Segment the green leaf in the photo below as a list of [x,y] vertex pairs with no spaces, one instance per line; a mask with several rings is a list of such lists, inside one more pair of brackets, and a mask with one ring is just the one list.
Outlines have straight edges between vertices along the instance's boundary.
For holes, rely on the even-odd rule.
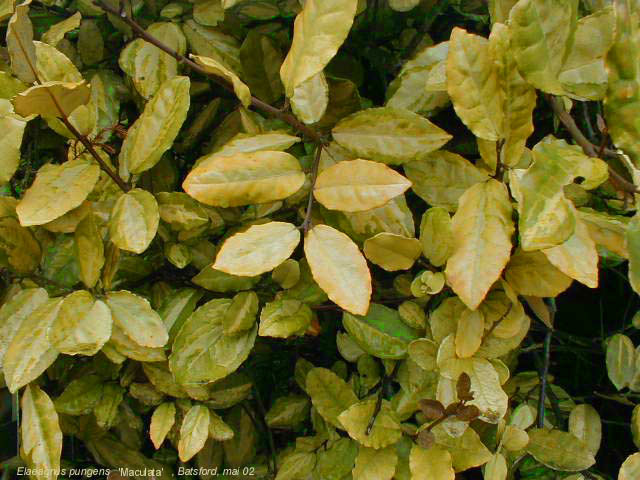
[[629,385],[633,378],[635,370],[636,352],[633,344],[629,337],[623,334],[616,334],[607,340],[606,355],[606,361],[607,371],[609,378],[617,390],[621,390]]
[[382,405],[371,430],[367,435],[367,428],[376,408],[377,401],[374,399],[359,402],[354,404],[344,411],[338,417],[338,421],[343,425],[350,437],[357,441],[364,446],[376,449],[380,449],[395,443],[402,437],[399,421],[395,412],[390,406],[389,402],[383,400]]
[[330,370],[323,368],[314,368],[308,372],[306,379],[306,391],[311,398],[314,407],[323,418],[335,427],[343,429],[342,423],[337,419],[339,415],[357,402],[358,400],[351,387],[343,380]]
[[437,150],[453,137],[423,117],[407,110],[388,107],[365,109],[349,116],[339,122],[332,130],[333,137],[337,143],[359,157],[391,164],[403,164],[417,159],[425,154]]
[[260,276],[252,277],[242,277],[228,274],[212,268],[212,264],[202,268],[202,271],[192,279],[193,283],[208,290],[221,293],[248,290],[254,287],[260,279]]
[[556,470],[572,472],[586,470],[596,462],[593,456],[589,451],[584,443],[572,434],[558,430],[536,429],[528,430],[530,441],[526,449],[536,460],[550,468]]
[[210,383],[223,378],[236,370],[248,356],[253,346],[257,332],[257,325],[250,330],[234,335],[225,335],[223,324],[225,314],[232,301],[228,299],[217,299],[210,301],[197,309],[186,321],[175,338],[169,361],[169,366],[178,383],[185,385],[194,384]]
[[349,33],[355,16],[358,2],[354,0],[311,0],[304,3],[304,8],[296,18],[294,25],[294,32],[292,44],[280,70],[280,74],[287,96],[291,98],[294,94],[294,89],[315,75],[321,72],[337,52]]
[[59,424],[58,418],[53,403],[47,394],[36,385],[29,385],[25,390],[22,398],[21,449],[29,465],[35,469],[37,473],[32,477],[38,480],[54,480],[59,476],[63,437]]
[[637,214],[632,218],[628,224],[626,235],[626,242],[629,258],[629,273],[628,273],[630,284],[633,289],[636,293],[640,292],[640,216]]
[[235,37],[224,33],[218,29],[210,28],[199,24],[191,19],[187,19],[182,26],[184,33],[187,38],[190,48],[195,54],[213,59],[226,66],[231,70],[240,73],[243,69],[240,60],[240,46]]
[[160,317],[151,307],[147,300],[130,292],[124,290],[107,293],[106,302],[111,311],[114,324],[118,326],[129,338],[141,346],[155,348],[163,347],[168,342],[168,335],[167,330]]
[[176,409],[175,404],[171,402],[160,404],[154,411],[151,419],[150,428],[150,437],[156,450],[161,446],[175,422]]
[[120,170],[137,174],[150,169],[158,163],[163,155],[172,145],[186,117],[190,103],[189,91],[190,81],[188,77],[180,76],[169,79],[160,85],[140,116],[129,130],[120,152],[119,159],[121,165]]
[[98,375],[88,375],[71,381],[66,387],[62,393],[55,401],[55,407],[58,412],[63,414],[77,416],[87,414],[91,412],[103,395],[103,381]]
[[380,449],[369,448],[360,446],[353,471],[353,480],[391,480],[395,473],[398,457],[394,446],[390,446]]
[[280,80],[279,71],[283,61],[283,55],[278,45],[268,36],[254,29],[247,34],[239,52],[240,60],[242,64],[243,78],[251,90],[257,97],[268,103],[273,103],[283,96],[284,89]]
[[41,37],[42,42],[55,46],[62,40],[67,33],[79,27],[82,16],[80,12],[76,12],[75,14],[51,26]]
[[155,198],[147,191],[140,189],[134,189],[121,195],[116,202],[111,213],[111,218],[109,222],[109,232],[110,240],[120,249],[136,253],[143,253],[149,246],[157,232],[159,221],[159,210]]
[[312,313],[311,309],[305,304],[297,300],[290,300],[284,299],[267,303],[262,310],[260,316],[259,335],[280,338],[303,335],[311,325]]
[[228,156],[211,155],[190,172],[183,184],[184,190],[195,199],[208,205],[224,207],[247,205],[257,203],[265,203],[286,198],[295,193],[304,184],[305,176],[297,159],[288,153],[275,151],[259,151],[248,153],[239,153]]
[[270,222],[265,224],[255,225],[244,231],[236,234],[225,241],[217,255],[213,268],[230,274],[242,276],[255,276],[271,270],[291,256],[300,241],[300,233],[294,224],[283,222]]
[[506,187],[501,183],[492,179],[485,183],[479,183],[471,187],[461,196],[458,209],[452,219],[452,232],[454,240],[451,253],[445,271],[448,283],[470,309],[476,309],[480,304],[494,282],[499,278],[511,255],[511,236],[514,231],[511,202]]
[[358,454],[358,444],[351,439],[342,437],[335,441],[327,449],[320,449],[317,454],[317,459],[315,471],[321,478],[328,480],[339,480],[349,475],[352,470],[355,461]]
[[224,19],[224,10],[221,3],[221,0],[201,0],[194,5],[193,12],[193,16],[195,21],[203,25],[211,26],[215,26]]
[[401,359],[406,357],[409,343],[419,337],[418,333],[403,322],[397,311],[383,305],[373,303],[365,316],[356,316],[344,311],[342,320],[344,328],[364,351],[374,356],[384,359]]
[[189,460],[199,452],[204,446],[209,434],[210,413],[208,408],[203,405],[194,405],[189,409],[184,418],[180,430],[180,438],[178,446],[179,457],[181,461],[185,462]]
[[265,421],[270,428],[294,429],[308,418],[310,405],[307,397],[292,395],[277,398],[265,416]]
[[40,225],[50,222],[79,206],[86,198],[93,188],[97,181],[100,173],[100,167],[96,164],[81,157],[75,160],[68,161],[60,165],[47,164],[40,168],[34,182],[24,195],[16,209],[21,225],[25,226]]
[[61,305],[57,316],[51,325],[49,332],[49,339],[54,347],[61,353],[72,355],[80,354],[90,356],[95,355],[109,339],[111,335],[112,319],[110,310],[103,301],[94,299],[90,293],[84,290],[78,290],[65,297]]
[[224,330],[226,334],[233,334],[245,331],[250,329],[254,326],[259,307],[259,299],[255,292],[251,291],[249,292],[241,292],[235,295],[230,306],[224,315],[223,322]]
[[294,480],[300,478],[306,478],[313,470],[316,463],[316,453],[301,452],[295,451],[285,457],[279,467],[275,480]]
[[44,302],[24,318],[9,345],[4,356],[3,366],[5,381],[10,392],[15,393],[20,388],[39,377],[55,360],[58,356],[59,352],[53,348],[48,339],[48,329],[56,317],[62,300],[58,297]]

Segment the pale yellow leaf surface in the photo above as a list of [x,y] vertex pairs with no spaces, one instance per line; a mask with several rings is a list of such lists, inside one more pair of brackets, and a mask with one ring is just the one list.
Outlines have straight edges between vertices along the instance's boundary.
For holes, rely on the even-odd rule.
[[96,222],[96,219],[93,213],[89,213],[78,224],[74,233],[75,248],[79,266],[79,276],[87,288],[92,288],[96,285],[105,262],[104,247],[103,240]]
[[21,225],[26,226],[41,225],[49,222],[61,216],[80,205],[92,190],[98,179],[100,172],[99,166],[93,162],[81,157],[75,160],[68,161],[60,165],[47,164],[40,168],[32,185],[25,193],[16,209]]
[[411,267],[422,252],[420,241],[414,238],[405,237],[397,234],[382,232],[364,241],[363,250],[365,257],[370,261],[388,271],[407,270]]
[[280,75],[288,97],[293,97],[295,88],[313,76],[321,72],[337,52],[349,33],[355,16],[358,2],[354,0],[309,0],[304,3],[304,8],[295,19],[293,39],[290,49],[280,69]]
[[109,292],[106,298],[106,302],[111,311],[114,324],[120,328],[129,338],[139,345],[145,347],[162,347],[168,342],[168,332],[161,318],[151,307],[148,301],[144,298],[127,291],[123,291]]
[[154,411],[151,418],[150,427],[150,437],[155,448],[159,449],[175,422],[176,411],[175,404],[171,402],[167,402],[158,406]]
[[533,429],[529,431],[530,442],[527,447],[527,451],[537,460],[548,467],[557,470],[569,472],[585,470],[593,465],[595,462],[594,456],[588,450],[585,443],[570,433],[558,430],[538,429]]
[[238,98],[245,107],[249,107],[251,103],[251,93],[248,87],[233,71],[216,59],[191,54],[190,58],[203,68],[209,73],[219,76],[231,83],[235,93]]
[[379,413],[369,434],[366,432],[371,418],[376,407],[376,399],[362,401],[354,404],[342,412],[338,417],[339,422],[343,425],[350,437],[359,442],[363,446],[376,449],[380,449],[395,443],[402,437],[399,420],[395,412],[388,401],[383,400]]
[[0,140],[0,184],[8,182],[17,170],[20,160],[20,150],[24,132],[27,122],[17,115],[12,114],[13,110],[12,106],[8,100],[0,100],[0,131],[4,132]]
[[511,258],[505,272],[505,277],[507,281],[519,294],[536,297],[555,297],[567,289],[572,284],[572,279],[563,273],[550,263],[547,257],[541,251],[527,252],[518,249]]
[[333,128],[332,132],[334,140],[343,147],[359,157],[391,164],[402,164],[415,160],[425,154],[436,150],[449,141],[452,136],[425,118],[408,110],[388,107],[380,107],[363,110],[343,119]]
[[41,41],[54,46],[64,38],[65,34],[79,27],[82,16],[80,12],[76,12],[75,14],[51,26],[41,37]]
[[51,81],[31,87],[15,96],[12,100],[15,112],[22,117],[28,117],[31,115],[40,115],[44,117],[69,117],[74,110],[80,106],[86,104],[90,98],[90,90],[88,85],[84,81],[76,83]]
[[634,480],[640,477],[640,453],[634,453],[626,458],[620,468],[618,476],[618,480]]
[[209,434],[210,413],[208,408],[203,405],[193,405],[186,414],[182,422],[180,429],[180,437],[178,445],[178,451],[180,460],[184,462],[188,461],[200,451],[204,446]]
[[489,42],[483,37],[468,33],[463,29],[455,27],[451,35],[449,53],[447,63],[447,89],[457,115],[477,137],[489,140],[497,140],[503,136],[503,126],[502,93],[499,88],[497,70],[493,68],[493,64],[489,49]]
[[30,465],[34,468],[35,474],[30,477],[38,480],[55,480],[60,470],[63,436],[59,424],[58,416],[53,403],[47,394],[36,385],[28,385],[24,392],[21,404],[22,411],[21,428],[21,448],[30,461]]
[[28,15],[31,0],[27,0],[16,6],[10,19],[7,26],[6,40],[6,44],[10,59],[12,72],[23,82],[30,84],[36,81],[36,56],[35,47],[33,43],[33,27]]
[[283,222],[270,222],[265,224],[252,226],[244,232],[238,233],[226,240],[219,252],[212,268],[234,275],[245,276],[255,276],[271,270],[289,258],[300,241],[300,233],[294,224]]
[[485,326],[484,314],[479,310],[465,310],[458,321],[455,339],[456,355],[461,358],[467,358],[472,356],[476,353],[480,346],[483,338]]
[[134,189],[121,195],[116,202],[111,213],[111,218],[109,222],[109,236],[112,242],[120,249],[137,253],[142,253],[147,249],[155,236],[159,225],[159,209],[155,198],[147,191],[140,189]]
[[503,184],[492,179],[484,183],[478,183],[467,190],[460,199],[458,209],[452,219],[453,248],[445,270],[448,283],[470,309],[476,309],[487,293],[494,282],[499,278],[511,255],[511,239],[514,229],[511,203],[506,188]]
[[495,453],[491,459],[484,467],[484,480],[506,480],[508,472],[508,469],[505,457],[500,453]]
[[326,292],[330,299],[345,310],[357,315],[363,315],[367,313],[372,290],[371,283],[371,275],[367,266],[366,261],[356,245],[347,235],[327,225],[317,225],[308,232],[305,238],[304,250],[314,279],[322,289]]
[[366,160],[358,159],[347,161],[342,161],[322,171],[318,176],[314,190],[314,197],[324,206],[330,209],[351,212],[364,211],[380,207],[393,198],[405,192],[411,185],[410,181],[392,169],[380,163]]
[[258,151],[247,153],[241,153],[220,157],[214,155],[203,161],[189,173],[183,184],[184,190],[195,199],[208,205],[226,207],[247,205],[255,203],[265,203],[286,198],[296,192],[304,184],[305,176],[297,159],[288,153],[273,151]]
[[626,242],[629,258],[629,271],[628,275],[631,286],[636,293],[640,292],[640,216],[637,212],[631,219],[628,224],[626,235]]
[[438,445],[433,445],[430,449],[425,449],[416,444],[412,444],[409,460],[412,480],[454,480],[455,476],[455,472],[452,465],[452,458],[450,453],[444,448]]
[[421,220],[419,237],[424,255],[429,261],[433,265],[437,267],[444,265],[446,261],[450,256],[453,240],[451,228],[451,218],[447,210],[441,207],[431,207],[423,215]]
[[573,434],[585,443],[590,453],[595,456],[600,448],[602,436],[602,424],[600,416],[596,409],[592,406],[588,404],[579,404],[571,412],[569,418],[569,432]]
[[360,446],[358,452],[353,470],[352,469],[353,480],[390,480],[393,478],[398,460],[398,456],[394,446],[390,446],[380,449],[369,448]]
[[291,108],[293,112],[300,120],[306,124],[312,124],[318,122],[323,116],[327,109],[329,102],[329,88],[324,74],[322,71],[314,75],[295,87],[293,94],[290,98]]

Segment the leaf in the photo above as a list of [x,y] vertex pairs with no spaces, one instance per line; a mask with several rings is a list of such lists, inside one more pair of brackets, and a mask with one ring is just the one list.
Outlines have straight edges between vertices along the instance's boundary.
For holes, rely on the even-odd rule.
[[460,198],[459,207],[452,219],[452,232],[454,241],[451,255],[447,262],[445,273],[448,283],[470,309],[476,309],[484,298],[493,283],[498,279],[509,259],[511,252],[511,238],[514,228],[511,218],[512,210],[508,194],[504,185],[492,179],[485,183],[479,183],[469,188]]
[[[300,142],[300,138],[286,134],[287,133],[276,131],[270,131],[270,132],[251,134],[240,133],[236,135],[219,149],[214,152],[214,156],[231,156],[238,153],[247,153],[261,151],[284,151],[296,143]],[[211,157],[209,155],[196,160],[196,167],[205,160]]]
[[411,449],[410,458],[410,467],[412,475],[412,480],[454,480],[455,474],[452,464],[451,454],[442,447],[435,445],[428,449],[426,449],[414,444]]
[[184,33],[188,40],[189,46],[193,53],[201,56],[210,58],[215,60],[232,71],[239,73],[243,72],[243,68],[240,57],[240,45],[234,36],[229,35],[222,32],[218,29],[210,28],[199,24],[191,19],[187,19],[182,26]]
[[507,480],[508,470],[505,457],[500,453],[495,453],[491,459],[485,466],[484,473],[484,480]]
[[624,258],[629,258],[627,247],[628,240],[626,239],[627,225],[630,219],[626,217],[610,215],[605,213],[586,208],[582,208],[578,210],[578,216],[582,222],[584,222],[588,228],[590,237],[596,242],[597,246],[604,247],[614,253]]
[[417,159],[425,154],[437,150],[453,137],[423,117],[407,110],[387,107],[364,109],[343,119],[333,128],[332,133],[334,140],[343,147],[360,157],[390,164],[403,164]]
[[[119,61],[120,68],[132,79],[135,88],[144,99],[148,99],[155,95],[162,85],[177,76],[178,70],[178,61],[172,56],[140,38],[132,41],[120,52]],[[166,22],[152,23],[145,31],[154,37],[162,39],[164,45],[183,56],[186,51],[186,39],[178,24]]]
[[216,299],[208,302],[199,308],[188,318],[180,329],[174,341],[169,361],[169,367],[178,382],[183,385],[210,383],[223,378],[235,371],[244,361],[248,356],[253,346],[257,332],[257,324],[250,330],[234,335],[225,335],[223,326],[224,316],[231,303],[230,299]]
[[287,338],[291,336],[303,335],[311,325],[312,317],[312,311],[307,305],[297,300],[290,300],[284,299],[267,303],[261,312],[260,316],[259,335],[279,338]]
[[55,401],[55,406],[57,411],[62,414],[76,416],[89,414],[94,408],[103,396],[103,380],[97,375],[93,374],[84,376],[71,381],[66,387],[62,393]]
[[75,230],[74,239],[75,253],[78,260],[80,277],[87,288],[92,288],[96,285],[105,262],[104,247],[103,240],[97,225],[94,213],[90,213],[79,222]]
[[287,97],[293,97],[295,88],[323,70],[336,53],[348,35],[355,17],[358,2],[354,0],[311,0],[304,3],[304,7],[295,20],[292,44],[280,70],[280,74]]
[[61,353],[72,355],[80,354],[90,356],[94,355],[101,349],[111,336],[112,319],[110,310],[104,302],[94,299],[90,293],[84,290],[77,290],[66,297],[61,304],[56,318],[51,325],[49,331],[49,339],[54,348]]
[[212,58],[190,54],[190,58],[204,69],[208,73],[216,75],[226,80],[232,84],[234,92],[238,98],[245,107],[250,107],[252,100],[250,91],[246,84],[242,82],[236,73],[217,60]]
[[453,467],[456,472],[464,471],[487,463],[491,458],[491,453],[482,442],[476,431],[471,428],[467,428],[461,436],[453,438],[449,435],[442,424],[432,429],[436,439],[437,445],[447,449],[451,455]]
[[391,480],[395,473],[398,457],[394,446],[389,446],[379,450],[360,446],[353,470],[352,469],[353,480]]
[[154,411],[151,419],[150,428],[150,437],[155,448],[159,449],[175,422],[176,409],[174,403],[170,402],[166,402],[158,406]]
[[626,233],[626,242],[629,258],[629,273],[628,273],[630,285],[636,293],[640,291],[640,216],[636,213],[629,222]]
[[46,82],[32,87],[20,93],[13,98],[12,101],[16,113],[24,117],[28,117],[31,115],[40,115],[44,117],[69,117],[76,108],[87,103],[90,98],[90,90],[88,86],[85,82],[73,83],[55,82]]
[[640,475],[640,453],[635,453],[627,457],[621,466],[618,476],[618,480],[632,480]]
[[451,228],[451,219],[447,210],[441,207],[433,207],[426,210],[422,217],[420,225],[420,235],[419,237],[423,253],[432,265],[439,267],[445,264],[450,255],[453,244],[453,236]]
[[147,300],[130,292],[124,290],[107,293],[106,302],[111,311],[114,324],[120,328],[127,336],[140,346],[155,348],[163,347],[168,342],[168,333],[160,317],[151,307]]
[[4,132],[1,140],[0,138],[0,185],[8,182],[15,173],[19,165],[20,159],[20,150],[24,133],[27,123],[26,121],[17,115],[13,115],[13,109],[9,101],[0,101],[0,129]]
[[293,94],[290,98],[291,109],[296,116],[306,124],[312,124],[318,122],[323,116],[327,109],[329,101],[329,88],[324,73],[320,72],[295,87]]
[[59,420],[52,401],[47,394],[36,385],[28,385],[22,397],[21,448],[29,464],[35,471],[33,478],[39,480],[50,479],[55,480],[60,470],[63,436],[59,424]]
[[247,205],[257,203],[265,203],[286,198],[298,191],[304,182],[305,176],[297,159],[288,153],[273,151],[258,151],[249,153],[239,153],[225,157],[213,155],[204,160],[188,174],[183,184],[184,190],[195,199],[208,205],[226,207]]
[[338,421],[343,425],[350,437],[357,441],[364,446],[376,449],[380,449],[395,443],[402,437],[399,421],[395,412],[390,406],[389,402],[384,399],[369,435],[366,431],[376,408],[376,399],[357,402],[338,415]]
[[576,215],[576,221],[574,233],[564,242],[558,246],[543,250],[549,261],[552,264],[567,276],[576,280],[591,288],[596,288],[598,285],[598,253],[596,248],[596,244],[590,235],[589,230],[585,223]]
[[411,186],[411,182],[390,168],[382,164],[365,160],[358,159],[349,161],[342,161],[324,170],[318,175],[314,189],[314,197],[324,206],[329,209],[351,212],[364,211],[380,207],[396,196],[401,195]]
[[477,310],[473,311],[469,310],[465,310],[459,319],[455,339],[455,345],[456,355],[461,358],[467,358],[473,356],[479,348],[483,339],[485,327],[485,321],[484,316],[481,311]]
[[404,12],[409,11],[415,7],[420,3],[420,0],[389,0],[389,6],[394,10],[400,12]]
[[283,61],[283,56],[277,44],[268,36],[255,29],[249,31],[239,51],[239,55],[242,66],[243,78],[251,90],[257,97],[268,103],[273,103],[283,96],[284,89],[280,80],[279,71]]
[[271,270],[290,257],[300,241],[300,233],[294,224],[283,222],[270,222],[262,225],[254,225],[245,231],[236,234],[225,241],[217,255],[213,268],[230,274],[242,276],[255,276]]
[[252,277],[242,277],[232,275],[213,269],[211,264],[204,267],[202,271],[192,279],[193,283],[208,290],[220,293],[247,290],[252,288],[260,281],[260,276]]
[[357,402],[358,400],[350,385],[343,380],[330,370],[323,368],[314,368],[306,375],[306,391],[311,398],[314,407],[323,418],[335,427],[343,429],[342,423],[338,419],[339,415]]
[[160,160],[162,156],[172,145],[187,115],[190,103],[189,91],[190,81],[188,77],[180,76],[170,79],[159,85],[155,93],[144,109],[142,113],[130,128],[120,151],[119,159],[122,169],[135,174],[141,173],[154,167]]
[[541,251],[529,252],[525,252],[518,249],[511,258],[505,271],[505,277],[508,283],[519,293],[523,295],[528,295],[536,297],[555,297],[564,291],[570,286],[572,282],[571,278],[567,276],[550,263],[547,257]]
[[489,180],[487,173],[479,169],[460,155],[442,150],[421,156],[418,160],[404,165],[405,174],[412,183],[412,190],[431,206],[442,207],[451,212],[456,210],[460,198],[465,191],[475,184]]
[[[77,42],[78,51],[83,63],[87,65],[94,65],[99,63],[103,60],[105,55],[104,42],[101,31],[96,21],[88,19],[84,19],[80,25],[78,36],[78,44]],[[98,74],[91,79],[92,89],[94,86],[93,82],[96,77],[100,79]]]
[[606,349],[606,361],[607,371],[609,378],[617,390],[621,390],[629,385],[633,378],[635,370],[635,363],[636,353],[632,342],[626,335],[620,334],[616,334],[608,339]]
[[309,414],[309,399],[305,396],[289,395],[289,396],[277,398],[265,416],[265,422],[271,428],[276,428],[293,429],[306,420]]
[[595,457],[601,445],[602,431],[602,426],[600,416],[596,410],[590,405],[586,404],[582,404],[576,406],[571,412],[569,419],[569,432],[584,442],[589,452]]
[[193,10],[193,16],[195,21],[203,25],[215,26],[224,19],[224,10],[221,4],[221,0],[203,0],[195,3]]
[[497,140],[503,136],[503,129],[504,115],[502,109],[502,101],[497,72],[493,67],[491,54],[489,50],[489,42],[484,38],[477,35],[467,33],[464,29],[456,27],[452,32],[450,40],[450,46],[447,64],[447,90],[457,115],[477,137],[489,140]]
[[369,354],[383,359],[401,359],[406,357],[409,343],[419,337],[418,333],[403,322],[397,311],[383,305],[373,303],[365,316],[356,316],[347,312],[343,312],[343,326],[360,347]]
[[348,312],[363,315],[368,311],[371,292],[371,277],[366,261],[352,240],[345,234],[326,225],[317,225],[306,234],[304,248],[305,254],[314,279],[327,294],[331,300]]
[[155,198],[147,191],[140,189],[134,189],[121,195],[116,202],[111,213],[111,218],[109,222],[109,238],[120,249],[136,253],[143,253],[149,246],[157,232],[159,221],[159,210]]
[[41,40],[55,47],[64,37],[66,34],[79,27],[82,16],[80,12],[76,12],[75,14],[53,25],[42,35]]
[[209,433],[210,413],[208,408],[203,405],[194,405],[189,409],[184,418],[180,430],[180,439],[178,445],[178,451],[180,460],[184,462],[188,461],[203,448]]
[[15,393],[22,387],[39,377],[55,360],[58,356],[58,351],[53,348],[48,339],[48,328],[55,319],[62,299],[57,298],[45,301],[24,318],[9,345],[4,356],[3,367],[6,385],[10,392]]
[[300,478],[307,478],[313,470],[316,462],[316,454],[314,453],[293,451],[283,459],[281,464],[279,467],[275,480],[294,480]]
[[535,459],[544,465],[552,469],[568,472],[581,471],[591,467],[595,462],[593,455],[589,452],[584,443],[572,434],[558,430],[536,429],[532,429],[528,431],[530,441],[526,449]]
[[25,83],[30,84],[36,82],[36,56],[35,47],[33,43],[33,27],[28,15],[31,0],[27,0],[16,6],[13,14],[8,22],[6,38],[7,48],[11,62],[11,70],[18,78]]
[[108,429],[112,427],[118,418],[119,408],[123,400],[125,392],[125,389],[119,385],[112,383],[108,383],[103,386],[102,393],[102,397],[94,407],[93,412],[96,418],[96,424],[102,428]]
[[511,10],[509,19],[512,41],[511,45],[520,71],[527,81],[535,87],[547,93],[558,95],[563,95],[563,89],[558,79],[567,51],[570,39],[575,29],[575,19],[578,3],[574,0],[525,0],[517,3]]
[[250,329],[254,326],[259,307],[259,299],[255,292],[251,291],[249,292],[242,292],[235,295],[230,306],[224,315],[223,322],[224,330],[226,334],[233,334],[246,331]]
[[334,442],[326,449],[320,449],[317,454],[317,460],[315,469],[315,473],[325,480],[339,480],[350,474],[359,451],[358,444],[349,438],[343,437]]
[[388,271],[407,270],[411,268],[416,260],[420,257],[422,250],[419,240],[390,233],[380,233],[366,240],[363,249],[366,259]]

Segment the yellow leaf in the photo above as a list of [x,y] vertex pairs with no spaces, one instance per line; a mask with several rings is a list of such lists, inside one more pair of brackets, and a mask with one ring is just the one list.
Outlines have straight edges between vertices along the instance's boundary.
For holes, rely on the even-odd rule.
[[530,441],[527,447],[527,451],[538,461],[551,469],[569,472],[585,470],[592,466],[595,462],[593,455],[589,452],[584,443],[572,434],[558,430],[536,429],[529,430]]
[[358,0],[308,0],[294,21],[294,33],[291,47],[280,69],[280,75],[288,97],[293,97],[295,88],[323,70],[336,53],[346,38],[351,28],[357,9]]
[[314,195],[317,200],[328,209],[351,212],[364,211],[380,207],[393,198],[405,192],[411,185],[410,181],[390,168],[380,163],[365,160],[358,159],[347,161],[342,161],[322,171],[317,178],[314,190]]
[[242,276],[255,276],[271,270],[286,260],[293,252],[300,240],[300,233],[294,224],[282,222],[270,222],[265,224],[252,226],[244,232],[238,233],[226,240],[222,246],[216,258],[213,268],[230,274]]
[[376,408],[376,399],[371,399],[358,402],[352,405],[341,413],[338,417],[338,421],[343,425],[349,436],[364,446],[376,449],[380,449],[396,443],[402,436],[400,425],[396,412],[392,409],[389,402],[385,400],[382,401],[381,407],[371,430],[368,434],[367,431],[369,422]]
[[328,295],[330,299],[345,310],[357,315],[363,315],[367,313],[371,294],[371,276],[365,260],[355,244],[347,235],[326,225],[317,225],[306,234],[304,247],[305,253],[314,279],[318,284]]
[[419,240],[390,233],[382,232],[364,241],[363,249],[366,259],[388,271],[407,270],[411,268],[415,261],[420,256],[422,249]]
[[353,480],[391,480],[395,474],[398,457],[395,447],[393,445],[378,450],[361,446],[359,448],[354,467],[352,471]]
[[155,448],[159,449],[175,422],[176,411],[175,404],[171,402],[167,402],[158,406],[153,412],[149,429],[150,437]]
[[505,277],[507,281],[519,294],[536,297],[555,297],[567,289],[572,284],[572,279],[563,273],[550,263],[547,257],[541,251],[527,252],[518,249],[511,258],[505,272]]
[[420,241],[424,255],[432,265],[439,267],[445,264],[450,255],[453,241],[450,216],[446,209],[439,207],[431,207],[422,216],[420,227]]
[[64,38],[65,34],[79,27],[82,16],[80,12],[76,12],[75,14],[51,26],[41,37],[42,42],[44,42],[54,46]]
[[480,346],[482,341],[485,327],[485,322],[483,313],[479,310],[472,311],[470,310],[465,310],[459,319],[455,339],[456,355],[461,358],[467,358],[472,356],[476,353]]
[[326,112],[329,101],[329,88],[323,72],[321,71],[295,87],[293,95],[290,98],[291,108],[294,114],[302,121],[307,124],[317,123]]
[[73,83],[52,81],[31,87],[15,96],[12,100],[14,106],[15,112],[23,117],[28,117],[31,115],[40,115],[44,117],[69,117],[76,108],[87,103],[90,98],[90,90],[86,82]]
[[13,114],[13,109],[11,103],[7,100],[0,100],[0,131],[4,132],[0,140],[0,185],[8,182],[17,170],[20,160],[20,150],[24,132],[27,122],[18,115]]
[[178,452],[181,461],[185,462],[189,460],[199,452],[204,446],[209,434],[210,413],[208,408],[203,405],[194,405],[189,409],[184,418],[180,430],[180,437],[178,445]]
[[450,452],[438,445],[434,445],[427,450],[416,444],[412,444],[409,460],[412,480],[454,480],[455,474],[452,464],[452,458]]
[[500,453],[495,453],[491,459],[484,467],[484,480],[507,480],[508,468],[504,456]]
[[228,156],[219,157],[214,154],[203,161],[189,173],[183,184],[184,190],[195,199],[208,205],[226,207],[247,205],[255,203],[265,203],[286,198],[296,192],[304,184],[305,176],[297,159],[288,153],[272,151],[260,151],[248,153],[240,153]]
[[629,272],[628,274],[630,283],[633,289],[636,293],[640,292],[640,214],[636,213],[629,223],[626,234],[626,241],[629,257]]
[[489,140],[497,140],[503,136],[503,117],[501,92],[499,88],[497,72],[493,67],[493,63],[490,54],[488,41],[484,38],[477,35],[467,33],[464,29],[456,27],[451,34],[449,54],[447,64],[447,90],[457,114],[460,118],[477,137]]
[[79,222],[74,233],[75,248],[79,266],[79,276],[87,288],[92,288],[96,285],[105,262],[104,248],[103,239],[97,226],[95,217],[93,213],[89,213],[84,219]]
[[109,222],[109,238],[118,248],[135,253],[142,253],[147,249],[155,236],[159,225],[159,210],[156,200],[149,192],[139,189],[134,189],[118,197],[111,213],[111,218]]
[[36,56],[35,47],[33,43],[33,27],[28,15],[31,0],[27,0],[15,7],[14,13],[8,23],[6,37],[7,48],[11,62],[11,68],[16,77],[25,83],[30,84],[36,81]]
[[145,347],[158,348],[162,347],[168,342],[168,332],[161,318],[151,307],[147,300],[130,292],[124,290],[107,293],[106,302],[111,311],[114,325],[120,329],[132,340],[138,345]]
[[333,137],[338,144],[360,157],[390,164],[403,164],[417,159],[425,154],[437,150],[453,137],[423,117],[407,110],[388,107],[364,109],[341,120],[332,130]]
[[61,216],[79,206],[92,190],[98,179],[100,172],[99,166],[92,161],[81,157],[75,160],[68,161],[60,165],[47,164],[40,168],[33,184],[25,193],[16,209],[21,225],[25,226],[40,225],[47,223]]
[[477,184],[469,188],[460,198],[459,207],[452,220],[453,249],[445,270],[447,281],[465,304],[471,309],[476,309],[487,293],[494,282],[499,278],[511,255],[511,236],[514,230],[511,203],[505,185],[492,179],[487,182]]
[[209,73],[219,76],[232,83],[232,85],[236,95],[245,107],[249,107],[251,104],[251,93],[248,87],[240,79],[237,74],[217,60],[207,57],[190,54],[190,58],[203,68]]
[[627,457],[621,466],[618,476],[618,480],[634,480],[640,477],[640,453],[635,453]]
[[600,416],[595,408],[587,404],[582,404],[576,406],[571,412],[569,418],[569,431],[585,443],[590,453],[595,456],[600,448],[602,433],[602,425]]

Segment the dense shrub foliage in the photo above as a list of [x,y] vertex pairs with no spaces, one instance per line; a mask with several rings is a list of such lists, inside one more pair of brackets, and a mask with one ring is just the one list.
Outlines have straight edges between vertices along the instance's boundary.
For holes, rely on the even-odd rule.
[[[269,478],[279,480],[615,479],[640,479],[640,357],[633,340],[640,318],[631,319],[640,287],[640,216],[635,214],[640,174],[640,7],[635,0],[233,0],[25,0],[0,0],[0,21],[6,40],[0,62],[0,389],[2,430],[0,460],[6,475],[28,475],[37,480],[98,476],[148,478]],[[599,301],[599,315],[580,305],[580,298]]]

